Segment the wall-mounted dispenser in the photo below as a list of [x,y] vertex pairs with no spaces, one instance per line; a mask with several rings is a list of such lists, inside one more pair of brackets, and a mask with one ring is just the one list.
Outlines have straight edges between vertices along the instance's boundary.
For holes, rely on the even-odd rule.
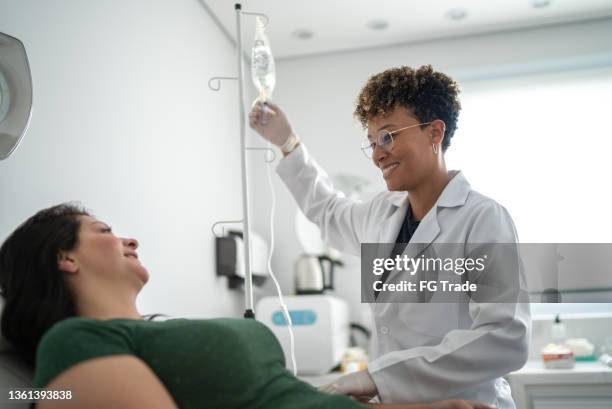
[[[216,272],[218,276],[224,276],[228,277],[228,288],[237,288],[243,284],[245,276],[244,267],[244,258],[243,235],[241,231],[231,230],[224,236],[220,237],[216,237]],[[251,247],[251,264],[254,284],[260,286],[265,282],[268,275],[267,261],[269,248],[267,244],[263,238],[253,232],[250,233]]]

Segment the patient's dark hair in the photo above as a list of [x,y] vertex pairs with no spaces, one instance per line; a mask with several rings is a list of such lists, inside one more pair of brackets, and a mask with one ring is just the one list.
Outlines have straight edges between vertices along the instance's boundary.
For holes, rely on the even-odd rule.
[[44,333],[52,326],[59,321],[76,315],[73,297],[65,283],[63,275],[58,266],[58,255],[63,251],[69,251],[77,247],[80,224],[79,216],[90,215],[87,211],[78,204],[64,203],[40,211],[20,225],[5,241],[0,248],[0,290],[5,302],[1,319],[1,329],[4,336],[17,350],[30,365],[34,365],[36,349]]

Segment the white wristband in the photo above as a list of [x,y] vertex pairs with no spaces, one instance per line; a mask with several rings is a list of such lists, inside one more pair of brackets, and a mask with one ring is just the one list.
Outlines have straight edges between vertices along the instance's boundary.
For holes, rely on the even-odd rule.
[[285,153],[286,154],[291,153],[297,146],[299,142],[299,138],[293,133],[291,133],[291,134],[285,143],[281,146],[280,147],[281,151]]

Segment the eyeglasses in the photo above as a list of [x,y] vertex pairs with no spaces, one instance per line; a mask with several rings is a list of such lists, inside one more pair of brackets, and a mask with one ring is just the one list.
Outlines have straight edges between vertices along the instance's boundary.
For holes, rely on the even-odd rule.
[[383,130],[379,131],[377,137],[376,142],[371,142],[367,139],[362,143],[361,149],[364,154],[367,158],[371,159],[373,154],[374,149],[378,146],[388,152],[393,148],[394,139],[393,135],[398,133],[404,130],[418,126],[427,125],[433,122],[425,122],[405,127],[391,131]]

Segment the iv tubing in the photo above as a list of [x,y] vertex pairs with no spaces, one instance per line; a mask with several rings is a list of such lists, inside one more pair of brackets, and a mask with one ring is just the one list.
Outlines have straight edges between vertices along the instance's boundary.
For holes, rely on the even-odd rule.
[[293,328],[292,330],[293,324],[287,307],[282,296],[282,292],[280,286],[271,266],[271,262],[274,245],[274,218],[276,207],[276,196],[270,169],[271,165],[267,163],[267,177],[270,189],[271,195],[270,230],[270,249],[267,262],[268,271],[276,287],[280,306],[286,321],[290,339],[290,351],[292,368],[294,376],[297,376],[297,367],[295,353],[295,346]]

